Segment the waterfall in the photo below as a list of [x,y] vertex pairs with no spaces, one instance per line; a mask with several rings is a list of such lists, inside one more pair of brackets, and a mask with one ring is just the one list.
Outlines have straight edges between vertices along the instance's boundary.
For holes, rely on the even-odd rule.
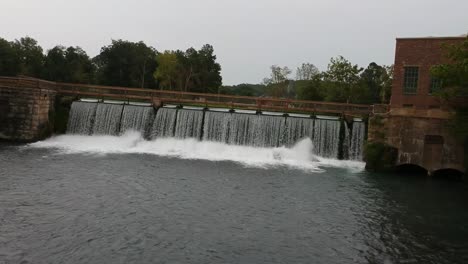
[[67,127],[67,134],[74,134],[91,135],[92,131],[97,105],[97,103],[93,103],[76,101],[72,103],[70,111],[69,116]]
[[229,134],[229,125],[231,118],[231,114],[226,112],[219,112],[205,111],[205,117],[203,131],[203,140],[210,141],[224,142],[227,143],[227,138]]
[[150,126],[154,118],[154,111],[153,107],[149,107],[132,105],[125,105],[123,111],[121,120],[120,131],[121,135],[128,130],[133,130],[141,132],[144,136],[147,135]]
[[306,137],[313,138],[314,120],[309,118],[288,117],[286,120],[286,125],[284,139],[283,143],[287,146],[291,146],[301,139]]
[[119,104],[100,103],[97,107],[96,112],[95,120],[93,128],[93,134],[104,135],[118,135],[120,130],[120,121],[123,109],[123,105]]
[[150,139],[154,139],[158,137],[174,137],[175,124],[177,116],[177,109],[173,108],[159,108],[154,119],[150,134]]
[[345,159],[362,160],[365,134],[365,123],[355,121],[349,129],[347,123],[336,119],[315,119],[299,116],[291,116],[269,115],[248,113],[207,111],[187,109],[180,109],[163,107],[158,109],[155,114],[153,107],[146,106],[82,102],[72,102],[68,123],[67,133],[89,135],[93,134],[104,135],[118,135],[130,130],[135,130],[141,132],[145,138],[154,139],[163,137],[194,138],[198,140],[222,142],[233,145],[243,145],[261,147],[278,147],[283,146],[290,147],[303,138],[308,137],[312,139],[313,145],[313,153],[318,156],[335,159],[339,157]]
[[365,123],[363,122],[353,122],[351,136],[349,151],[349,159],[352,160],[362,160],[363,156],[363,148],[365,133]]
[[191,110],[181,109],[177,111],[177,115],[175,129],[175,137],[180,138],[193,138],[200,139],[202,130],[203,115],[203,111],[199,110]]
[[250,140],[251,138],[250,145],[262,147],[276,147],[281,146],[283,141],[285,129],[285,123],[286,117],[280,116],[256,115],[253,120]]
[[205,115],[204,134],[203,140],[206,140],[224,142],[229,144],[244,145],[267,147],[278,147],[282,141],[285,128],[285,117],[279,116],[257,115],[249,114],[218,112],[212,112],[208,111]]
[[338,158],[339,147],[339,143],[340,126],[341,122],[338,120],[334,120],[316,119],[314,123],[314,134],[313,139],[314,153],[320,156],[330,158]]

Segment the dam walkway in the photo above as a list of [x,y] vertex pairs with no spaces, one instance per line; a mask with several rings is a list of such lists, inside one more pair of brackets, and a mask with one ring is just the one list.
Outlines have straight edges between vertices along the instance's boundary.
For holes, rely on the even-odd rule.
[[5,87],[21,89],[43,89],[55,91],[57,95],[68,96],[75,96],[78,98],[89,98],[128,101],[137,101],[150,103],[157,107],[167,104],[188,105],[207,107],[220,107],[234,109],[243,109],[259,111],[272,111],[288,113],[303,113],[312,115],[319,114],[326,114],[341,115],[355,117],[365,117],[374,112],[385,112],[388,105],[372,105],[324,102],[265,97],[237,96],[221,94],[199,93],[176,91],[124,87],[93,85],[56,82],[52,82],[39,79],[15,77],[0,77],[0,87]]

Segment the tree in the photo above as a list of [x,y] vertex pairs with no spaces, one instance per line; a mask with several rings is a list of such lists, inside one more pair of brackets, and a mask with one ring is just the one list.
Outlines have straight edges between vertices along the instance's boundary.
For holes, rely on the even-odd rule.
[[276,65],[272,65],[270,68],[271,70],[270,77],[268,78],[264,78],[264,84],[268,85],[271,84],[277,84],[285,82],[288,78],[292,71],[286,66],[285,67],[281,67]]
[[20,62],[15,48],[12,42],[10,42],[2,38],[0,38],[0,75],[5,76],[15,76],[19,73],[20,69]]
[[298,100],[305,100],[322,101],[324,100],[324,96],[321,89],[322,87],[322,82],[320,78],[320,76],[316,76],[311,80],[300,80],[295,82],[295,87],[297,95]]
[[392,74],[392,67],[385,66],[381,66],[373,62],[368,65],[368,67],[361,73],[360,77],[362,82],[362,85],[366,86],[369,93],[369,103],[386,103],[389,96],[389,92],[391,89],[391,84],[392,78],[389,74]]
[[97,72],[99,84],[131,87],[154,88],[157,86],[156,80],[153,75],[157,67],[157,60],[156,62],[157,51],[153,48],[148,46],[142,42],[132,42],[121,40],[113,40],[111,45],[105,46],[102,48],[100,54],[93,59],[97,66]]
[[312,80],[317,76],[321,73],[320,72],[316,66],[312,64],[308,63],[304,63],[299,67],[297,68],[296,73],[296,80]]
[[45,60],[43,74],[43,78],[55,81],[78,83],[94,83],[95,67],[86,53],[86,52],[79,47],[70,47],[66,48],[62,46],[56,46],[48,51]]
[[468,36],[461,44],[455,45],[445,46],[446,54],[451,63],[434,66],[431,70],[432,77],[440,80],[442,84],[442,89],[434,94],[439,97],[449,106],[455,110],[455,114],[451,122],[451,126],[455,136],[464,142],[466,151],[468,151],[468,107],[465,102],[468,95]]
[[160,64],[161,69],[158,69],[155,73],[155,77],[162,82],[163,86],[178,87],[175,89],[182,91],[217,93],[222,84],[221,69],[220,64],[216,62],[216,57],[213,46],[206,44],[199,50],[192,48],[187,49],[185,52],[180,50],[174,51],[167,51],[163,54],[158,56],[158,61]]
[[343,57],[339,56],[331,59],[326,72],[324,72],[324,86],[327,91],[325,98],[328,101],[355,103],[362,101],[363,91],[359,91],[359,83],[360,79],[359,75],[362,70],[358,65],[353,65]]
[[177,58],[177,54],[173,51],[166,51],[158,55],[156,59],[157,61],[158,67],[153,76],[158,80],[160,84],[160,88],[172,90],[177,86],[176,82],[179,74],[179,70],[180,66]]
[[39,78],[43,69],[44,57],[42,48],[38,44],[36,40],[27,36],[15,41],[13,46],[16,51],[19,61],[19,74]]

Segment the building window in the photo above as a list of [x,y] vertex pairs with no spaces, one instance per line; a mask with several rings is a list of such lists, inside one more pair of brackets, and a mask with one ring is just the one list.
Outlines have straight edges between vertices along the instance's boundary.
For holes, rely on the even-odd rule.
[[430,84],[430,88],[429,93],[432,94],[436,93],[440,91],[442,87],[442,81],[440,79],[433,77],[431,77]]
[[411,66],[413,67],[405,67],[404,70],[404,81],[403,90],[404,94],[416,94],[417,90],[419,73],[419,68],[417,67]]

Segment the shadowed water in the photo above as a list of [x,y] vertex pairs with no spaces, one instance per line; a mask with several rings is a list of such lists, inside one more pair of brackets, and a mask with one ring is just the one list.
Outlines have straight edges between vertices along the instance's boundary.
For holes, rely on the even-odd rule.
[[[342,161],[319,159],[310,156],[296,164],[290,161],[304,157],[311,141],[305,141],[292,149],[258,149],[250,155],[264,161],[263,165],[250,164],[242,157],[256,149],[214,143],[171,139],[147,142],[130,133],[122,137],[70,136],[55,138],[30,146],[0,145],[0,263],[468,263],[468,189],[465,183],[437,181],[428,179],[366,173],[358,166]],[[205,159],[193,159],[191,149],[206,154]]]

